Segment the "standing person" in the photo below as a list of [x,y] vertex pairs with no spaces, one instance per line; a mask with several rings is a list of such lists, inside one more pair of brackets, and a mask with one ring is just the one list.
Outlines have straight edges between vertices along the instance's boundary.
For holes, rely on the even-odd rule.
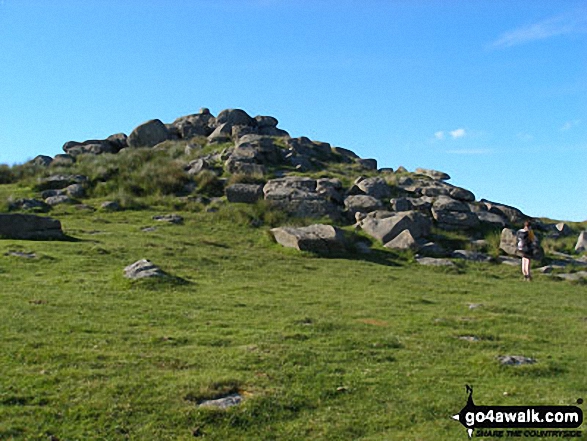
[[533,257],[536,237],[532,229],[531,223],[529,221],[525,221],[523,229],[518,230],[516,235],[518,242],[517,247],[522,256],[522,272],[525,281],[532,281],[531,272],[531,258]]

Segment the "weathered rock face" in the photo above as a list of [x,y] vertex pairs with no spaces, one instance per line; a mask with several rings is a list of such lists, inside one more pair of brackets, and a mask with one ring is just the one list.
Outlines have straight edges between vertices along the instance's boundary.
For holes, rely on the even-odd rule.
[[331,253],[342,252],[346,249],[344,237],[342,231],[335,227],[328,225],[317,224],[306,227],[297,228],[285,227],[275,228],[270,231],[277,242],[283,246],[297,249],[303,251],[308,251],[318,253]]
[[479,222],[487,224],[497,228],[501,228],[505,227],[506,223],[503,217],[497,214],[486,211],[480,211],[475,213],[479,221]]
[[317,192],[317,181],[313,179],[302,177],[287,177],[278,179],[271,180],[266,183],[263,189],[265,200],[269,201],[272,205],[294,216],[299,217],[318,218],[326,216],[335,219],[340,216],[340,210],[335,204]]
[[152,147],[169,139],[170,135],[168,128],[158,119],[153,119],[140,125],[133,130],[129,136],[127,141],[129,147]]
[[61,224],[58,220],[48,217],[44,217],[28,214],[0,214],[0,237],[15,239],[35,239],[39,240],[54,239],[63,239],[64,235]]
[[399,235],[403,230],[409,230],[412,237],[416,239],[429,235],[432,223],[430,219],[421,213],[414,211],[410,211],[397,213],[376,211],[370,214],[359,222],[360,228],[368,234],[385,244],[389,242]]
[[263,197],[263,186],[259,184],[244,184],[238,183],[229,186],[225,189],[226,195],[229,202],[238,203],[255,203]]

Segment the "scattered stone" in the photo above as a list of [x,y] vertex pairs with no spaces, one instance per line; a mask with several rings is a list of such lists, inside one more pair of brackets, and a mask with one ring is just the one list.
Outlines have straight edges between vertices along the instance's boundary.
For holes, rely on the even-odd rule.
[[79,184],[72,184],[65,188],[65,191],[70,197],[75,198],[83,198],[85,195],[85,190],[83,185]]
[[208,400],[203,402],[199,404],[199,407],[210,408],[215,408],[224,410],[238,405],[242,403],[243,399],[241,395],[237,394],[233,394],[226,397],[214,400]]
[[107,211],[118,211],[122,208],[121,207],[119,203],[115,201],[104,201],[100,206],[101,209]]
[[484,304],[480,303],[469,303],[468,306],[469,309],[472,310],[477,309],[484,306]]
[[153,220],[175,224],[179,224],[183,223],[184,219],[183,217],[176,214],[169,214],[165,215],[159,215],[153,216]]
[[499,263],[504,264],[511,266],[520,266],[521,264],[521,259],[518,257],[504,256],[500,256],[495,260]]
[[18,199],[9,203],[9,210],[13,211],[16,210],[29,210],[37,212],[48,212],[51,207],[47,204],[45,202],[34,199]]
[[345,252],[346,246],[343,231],[330,225],[316,224],[306,227],[295,228],[291,227],[284,227],[274,228],[269,230],[277,242],[283,246],[297,249],[303,251],[307,251],[319,253]]
[[16,239],[38,239],[42,240],[51,239],[62,239],[65,237],[62,229],[61,224],[58,220],[48,217],[43,217],[30,214],[0,214],[0,236],[5,238]]
[[446,257],[451,254],[441,246],[436,243],[432,242],[426,242],[420,246],[419,250],[419,254],[430,257]]
[[417,257],[416,262],[422,265],[428,266],[447,267],[454,267],[455,265],[451,260],[443,258],[423,257]]
[[498,359],[502,365],[516,366],[521,365],[532,364],[537,363],[535,359],[523,356],[517,355],[506,355],[504,356],[499,356]]
[[58,196],[53,196],[46,199],[45,198],[45,203],[49,205],[50,206],[54,206],[62,204],[70,204],[74,203],[73,199],[66,195],[56,195]]
[[475,336],[459,336],[458,339],[471,342],[475,342],[480,341],[480,338],[479,338]]
[[157,230],[157,228],[155,227],[146,227],[141,229],[142,232],[153,232]]
[[146,259],[142,259],[124,268],[124,273],[125,277],[133,280],[145,278],[156,277],[162,277],[166,276],[165,272],[164,272],[158,267]]

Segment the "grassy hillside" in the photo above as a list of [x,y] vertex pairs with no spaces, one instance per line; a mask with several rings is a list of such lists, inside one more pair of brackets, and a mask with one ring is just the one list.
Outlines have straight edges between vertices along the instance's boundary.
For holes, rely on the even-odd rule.
[[[110,213],[60,206],[51,213],[77,241],[57,242],[0,240],[0,326],[3,342],[0,357],[0,439],[57,440],[186,440],[199,438],[213,440],[466,440],[465,428],[449,418],[466,403],[465,384],[473,384],[477,404],[524,405],[571,404],[587,396],[583,370],[587,362],[587,286],[537,277],[533,283],[521,283],[519,269],[495,264],[458,263],[458,269],[444,270],[414,265],[409,254],[396,254],[378,247],[372,254],[325,258],[281,248],[268,237],[268,226],[252,227],[253,207],[230,208],[208,213],[196,205],[182,204],[184,225],[157,224],[151,216],[171,212],[172,203],[153,208]],[[123,278],[123,267],[145,257],[175,277],[167,280],[131,282]],[[201,400],[223,396],[238,391],[245,399],[242,405],[225,411],[197,408]],[[538,362],[525,366],[501,366],[496,357],[507,354],[534,357]],[[32,193],[29,186],[1,185],[3,196]],[[96,188],[93,205],[112,190]],[[11,252],[35,253],[32,259],[4,254]],[[155,225],[156,231],[141,231]],[[468,304],[483,304],[471,310]],[[459,337],[477,337],[473,342]]]

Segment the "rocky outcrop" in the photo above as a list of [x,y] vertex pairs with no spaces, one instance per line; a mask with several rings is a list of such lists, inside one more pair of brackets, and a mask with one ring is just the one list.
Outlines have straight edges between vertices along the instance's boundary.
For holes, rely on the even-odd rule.
[[344,235],[340,229],[329,225],[316,224],[306,227],[295,228],[289,227],[281,227],[270,230],[276,241],[283,246],[297,249],[301,251],[308,251],[318,253],[335,253],[342,252],[346,250]]
[[32,239],[36,240],[61,239],[65,238],[60,221],[49,217],[44,217],[28,214],[0,214],[0,237],[14,239],[23,239],[27,240]]
[[422,168],[416,168],[415,173],[424,175],[429,177],[435,180],[445,181],[450,179],[450,176],[446,173],[434,170]]

